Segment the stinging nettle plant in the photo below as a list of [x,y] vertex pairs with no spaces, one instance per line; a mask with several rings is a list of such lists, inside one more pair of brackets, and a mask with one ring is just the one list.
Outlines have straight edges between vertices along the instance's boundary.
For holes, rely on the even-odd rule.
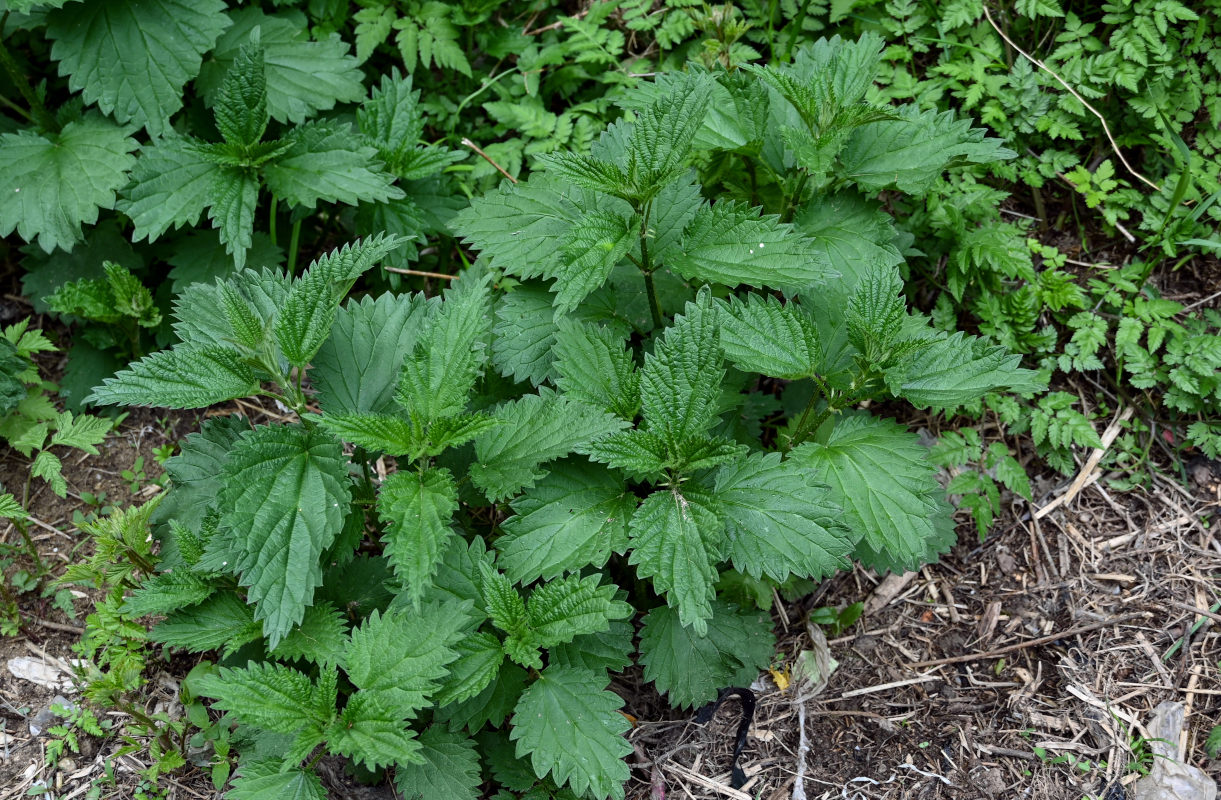
[[[455,227],[482,256],[439,298],[415,294],[345,299],[357,280],[401,243],[395,236],[372,237],[317,259],[299,278],[264,268],[187,289],[174,311],[180,344],[135,363],[92,393],[94,403],[198,408],[244,396],[274,397],[297,419],[254,427],[236,416],[209,420],[166,465],[173,486],[157,510],[162,561],[128,601],[128,613],[164,615],[151,639],[191,651],[220,650],[224,661],[199,687],[236,725],[234,798],[323,797],[313,764],[326,753],[343,756],[370,779],[389,769],[404,796],[478,797],[483,783],[534,797],[623,798],[630,747],[609,676],[635,662],[675,707],[702,706],[726,686],[749,683],[771,657],[770,623],[759,610],[732,603],[730,585],[770,588],[831,575],[855,558],[879,570],[916,568],[955,541],[949,507],[925,448],[901,424],[856,408],[862,400],[898,399],[923,407],[952,408],[1001,387],[1040,389],[1014,356],[969,336],[938,331],[904,303],[892,229],[871,194],[930,180],[955,160],[1004,155],[977,131],[947,116],[862,106],[879,43],[835,40],[801,52],[789,68],[668,75],[628,96],[631,115],[608,129],[589,154],[555,153],[531,179],[476,199]],[[715,176],[755,174],[758,199]],[[378,481],[377,460],[395,467]]]

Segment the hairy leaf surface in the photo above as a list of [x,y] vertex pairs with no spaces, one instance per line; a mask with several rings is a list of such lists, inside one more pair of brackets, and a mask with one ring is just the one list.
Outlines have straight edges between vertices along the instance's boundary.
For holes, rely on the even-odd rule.
[[301,620],[321,579],[320,557],[341,530],[350,501],[346,462],[339,442],[323,432],[288,425],[258,428],[243,435],[230,452],[223,473],[223,486],[218,501],[224,523],[240,534],[240,550],[231,569],[239,575],[273,648]]

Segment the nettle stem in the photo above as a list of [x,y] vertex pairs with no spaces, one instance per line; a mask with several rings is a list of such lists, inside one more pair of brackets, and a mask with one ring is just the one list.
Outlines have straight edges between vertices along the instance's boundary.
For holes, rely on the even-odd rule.
[[643,273],[653,326],[655,330],[660,330],[663,326],[663,317],[653,275],[654,269],[648,247],[649,229],[652,201],[650,200],[643,207],[640,234],[641,258],[638,265]]
[[293,224],[291,231],[288,253],[287,270],[289,275],[295,274],[296,265],[298,253],[298,249],[302,219],[298,218]]
[[10,52],[4,42],[4,30],[9,14],[7,10],[0,19],[0,63],[8,74],[10,79],[29,107],[34,120],[44,131],[59,133],[60,127],[47,109],[30,84],[28,76],[20,68]]

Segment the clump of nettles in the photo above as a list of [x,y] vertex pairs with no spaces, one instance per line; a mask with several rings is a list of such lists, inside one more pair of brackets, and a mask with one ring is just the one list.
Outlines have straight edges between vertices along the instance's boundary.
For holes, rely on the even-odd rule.
[[[623,699],[607,689],[611,675],[638,660],[647,679],[677,707],[702,706],[724,686],[748,683],[772,655],[768,616],[749,601],[783,585],[824,578],[858,560],[879,570],[916,568],[954,542],[950,511],[925,450],[902,424],[856,409],[864,399],[897,398],[920,407],[951,408],[1002,387],[1040,388],[1012,355],[969,336],[943,333],[906,308],[899,276],[900,243],[874,197],[880,189],[917,192],[954,162],[1007,156],[995,141],[949,115],[864,104],[881,43],[835,40],[799,52],[792,65],[733,73],[700,71],[662,76],[624,101],[631,113],[604,133],[590,154],[548,155],[530,180],[478,198],[455,224],[480,257],[441,297],[406,294],[344,300],[356,280],[402,242],[394,236],[372,237],[318,259],[299,277],[256,269],[186,290],[175,312],[179,345],[139,361],[94,391],[93,402],[197,408],[246,396],[275,396],[298,419],[253,427],[235,416],[209,420],[166,465],[173,485],[157,512],[163,562],[129,602],[138,613],[164,615],[150,636],[177,649],[220,652],[221,663],[199,689],[237,725],[235,798],[323,797],[313,764],[324,752],[348,757],[370,779],[387,770],[404,796],[479,797],[484,783],[532,797],[623,798],[628,772]],[[372,463],[383,455],[398,467],[379,483]],[[754,175],[750,185],[736,186],[724,175]]]

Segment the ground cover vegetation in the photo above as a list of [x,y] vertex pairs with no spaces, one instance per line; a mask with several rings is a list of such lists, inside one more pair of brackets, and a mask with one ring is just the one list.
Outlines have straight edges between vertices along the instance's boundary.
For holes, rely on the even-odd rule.
[[[58,387],[41,380],[31,358],[55,345],[24,322],[5,330],[4,436],[61,495],[53,445],[92,449],[112,424],[81,409],[200,408],[240,399],[278,403],[284,421],[255,427],[235,416],[210,419],[165,461],[170,490],[145,505],[82,522],[96,552],[54,583],[27,534],[20,490],[1,507],[25,542],[1,553],[5,631],[18,629],[20,594],[40,593],[69,608],[68,583],[100,591],[82,642],[88,700],[129,714],[122,736],[155,756],[141,792],[202,747],[215,784],[235,797],[324,796],[317,761],[339,756],[355,774],[414,796],[622,797],[630,748],[610,676],[633,665],[675,708],[697,708],[769,665],[773,641],[767,612],[775,592],[800,592],[855,561],[878,572],[915,570],[956,541],[948,490],[985,536],[1007,490],[1029,499],[1031,464],[1075,473],[1078,448],[1100,446],[1098,429],[1123,408],[1137,409],[1104,459],[1120,489],[1148,481],[1152,448],[1219,456],[1221,317],[1203,301],[1189,308],[1160,294],[1161,278],[1198,270],[1218,244],[1218,15],[1169,0],[1114,4],[944,2],[596,3],[572,8],[525,2],[279,2],[260,6],[142,0],[7,2],[0,23],[0,230],[33,310],[71,326],[69,362]],[[145,713],[137,699],[156,649],[217,654],[186,679],[187,722]],[[962,424],[930,449],[900,420],[916,409]]]

